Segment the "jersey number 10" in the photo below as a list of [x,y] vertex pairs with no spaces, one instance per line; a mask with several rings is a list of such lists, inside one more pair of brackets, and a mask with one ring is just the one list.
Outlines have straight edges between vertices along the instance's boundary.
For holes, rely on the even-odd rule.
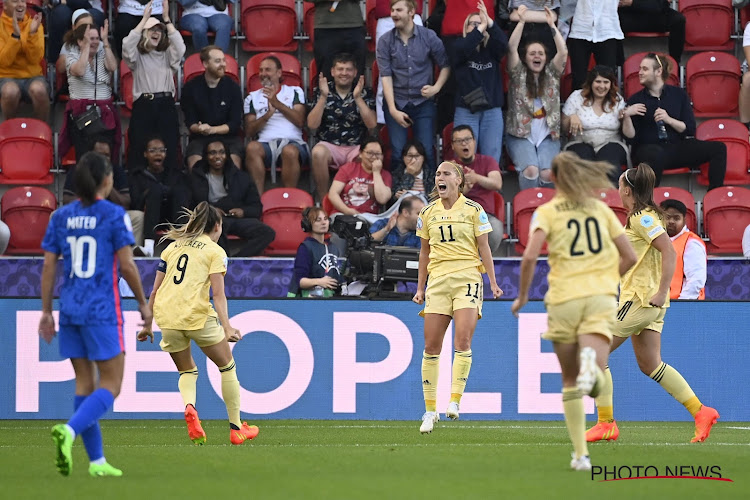
[[[87,235],[76,238],[70,235],[66,239],[70,247],[71,255],[71,278],[74,274],[78,278],[85,279],[93,276],[96,269],[96,259],[97,243],[94,237]],[[86,255],[86,261],[84,269],[84,255]]]

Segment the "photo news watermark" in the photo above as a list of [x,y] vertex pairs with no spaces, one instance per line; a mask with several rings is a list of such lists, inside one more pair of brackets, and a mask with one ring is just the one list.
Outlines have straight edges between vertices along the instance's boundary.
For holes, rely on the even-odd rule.
[[734,482],[731,478],[725,477],[719,465],[706,465],[702,466],[688,465],[668,465],[664,466],[652,465],[615,465],[611,466],[592,466],[591,473],[591,480],[600,482],[624,480],[645,479],[698,479]]

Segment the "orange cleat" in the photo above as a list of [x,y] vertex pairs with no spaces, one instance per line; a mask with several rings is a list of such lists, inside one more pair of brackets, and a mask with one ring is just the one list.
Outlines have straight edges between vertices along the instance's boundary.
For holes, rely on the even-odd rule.
[[230,429],[230,442],[235,445],[239,445],[248,440],[252,440],[257,436],[259,432],[259,428],[255,425],[251,426],[246,423],[248,422],[243,422],[240,429]]
[[586,432],[586,441],[589,442],[602,441],[600,440],[613,441],[619,437],[619,430],[615,421],[614,420],[610,423],[600,422]]
[[716,423],[720,416],[716,410],[710,407],[703,405],[695,416],[695,436],[691,440],[692,443],[705,441],[709,437],[712,426]]
[[206,441],[206,434],[202,428],[200,419],[199,419],[197,411],[192,405],[188,405],[185,410],[185,419],[187,426],[189,437],[194,444],[199,445],[203,445]]

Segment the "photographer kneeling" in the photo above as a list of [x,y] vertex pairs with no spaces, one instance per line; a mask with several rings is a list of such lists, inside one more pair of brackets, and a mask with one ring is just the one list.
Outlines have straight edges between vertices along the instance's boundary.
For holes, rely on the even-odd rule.
[[303,210],[301,224],[303,231],[311,234],[299,246],[295,259],[293,276],[288,295],[290,297],[300,296],[305,297],[315,296],[330,297],[334,295],[340,286],[345,282],[339,271],[339,262],[340,253],[338,248],[330,243],[325,237],[329,230],[330,221],[324,210],[318,207],[310,207]]

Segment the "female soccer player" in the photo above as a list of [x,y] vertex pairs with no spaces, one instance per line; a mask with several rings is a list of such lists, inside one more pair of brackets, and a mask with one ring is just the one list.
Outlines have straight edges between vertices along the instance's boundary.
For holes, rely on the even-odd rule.
[[562,395],[565,418],[574,451],[570,467],[575,470],[591,470],[585,436],[585,414],[582,397],[596,392],[602,383],[614,326],[619,277],[635,263],[635,254],[615,214],[598,197],[597,191],[611,186],[607,175],[612,167],[607,163],[581,160],[575,153],[563,152],[553,159],[550,173],[558,191],[553,199],[536,210],[531,224],[529,242],[523,255],[519,293],[510,310],[517,316],[526,303],[537,260],[544,243],[548,242],[550,271],[548,275],[549,288],[545,300],[548,316],[548,331],[541,336],[553,342],[562,372]]
[[134,242],[130,220],[122,207],[106,200],[113,186],[112,164],[104,156],[91,152],[84,155],[76,166],[75,175],[76,191],[80,199],[62,207],[52,215],[42,245],[45,251],[42,275],[42,315],[39,325],[39,333],[49,344],[55,335],[55,323],[52,313],[52,300],[58,256],[63,256],[65,278],[60,292],[59,335],[59,349],[62,357],[70,358],[75,373],[76,383],[73,415],[67,423],[52,427],[52,436],[57,448],[56,466],[61,475],[68,476],[72,470],[72,446],[76,436],[81,436],[90,459],[89,474],[93,476],[122,476],[122,471],[108,464],[104,456],[99,420],[113,404],[120,391],[124,367],[123,320],[118,284],[113,268],[119,263],[120,271],[133,292],[144,322],[150,325],[152,318],[132,255],[131,246]]
[[[192,210],[184,211],[189,220],[181,226],[172,226],[162,238],[174,240],[162,253],[149,303],[154,312],[154,318],[162,333],[161,349],[170,354],[180,375],[178,385],[185,407],[184,414],[190,439],[197,445],[202,445],[207,440],[195,407],[198,370],[191,354],[190,343],[192,339],[220,370],[222,383],[222,395],[226,406],[230,424],[230,443],[237,445],[258,435],[258,428],[240,420],[240,388],[233,357],[228,342],[235,342],[241,339],[241,333],[230,325],[223,278],[227,268],[227,255],[217,242],[222,233],[222,211],[202,201]],[[138,335],[138,341],[153,340],[153,333],[149,322]],[[213,290],[214,310],[209,299],[209,287]]]
[[[665,229],[661,209],[654,203],[653,196],[656,176],[651,167],[641,162],[638,168],[628,169],[619,178],[619,192],[623,204],[629,211],[626,233],[637,254],[637,264],[621,279],[617,320],[610,352],[614,351],[630,337],[637,362],[641,371],[657,382],[689,411],[695,420],[695,435],[690,442],[702,442],[708,438],[712,426],[720,416],[716,410],[702,404],[686,381],[677,370],[663,362],[660,355],[661,333],[669,300],[670,283],[675,271],[676,254]],[[596,399],[598,411],[598,423],[586,432],[586,441],[616,440],[619,435],[619,430],[613,417],[613,389],[611,373],[608,367],[605,371],[605,383]]]
[[[471,340],[478,320],[481,316],[483,296],[483,272],[488,274],[493,297],[498,299],[503,293],[496,282],[492,257],[488,242],[488,233],[492,230],[487,215],[479,204],[462,196],[465,180],[462,168],[453,162],[443,162],[437,169],[434,188],[430,196],[432,202],[421,210],[417,223],[417,234],[421,239],[417,291],[412,300],[418,304],[425,303],[425,309],[419,314],[425,318],[424,329],[425,345],[422,364],[422,378],[426,411],[423,416],[420,432],[429,434],[440,417],[436,410],[436,400],[439,360],[444,336],[449,323],[453,319],[455,332],[454,345],[455,349],[452,373],[451,400],[445,416],[454,420],[459,418],[459,403],[465,388],[472,362]],[[425,284],[429,274],[430,280],[426,293]]]

